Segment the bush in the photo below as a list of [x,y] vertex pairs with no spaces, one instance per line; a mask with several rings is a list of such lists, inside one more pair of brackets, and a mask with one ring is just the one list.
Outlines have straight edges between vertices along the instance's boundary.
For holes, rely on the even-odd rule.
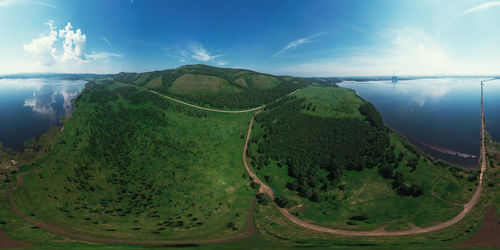
[[287,209],[292,207],[296,205],[297,204],[296,201],[289,199],[286,197],[277,197],[276,200],[276,202],[278,206],[283,208],[287,208]]
[[271,203],[271,200],[266,194],[260,193],[256,195],[257,202],[260,204],[265,206]]

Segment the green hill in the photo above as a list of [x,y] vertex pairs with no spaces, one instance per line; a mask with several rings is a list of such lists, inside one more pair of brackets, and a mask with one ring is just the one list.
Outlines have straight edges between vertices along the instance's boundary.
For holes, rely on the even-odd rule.
[[49,148],[39,165],[40,169],[26,176],[23,184],[15,193],[15,202],[22,212],[43,223],[54,225],[66,231],[100,238],[135,239],[141,240],[162,239],[218,239],[240,234],[246,230],[247,214],[251,199],[255,191],[251,189],[249,179],[245,178],[241,160],[244,140],[240,138],[252,114],[225,114],[209,113],[172,102],[150,92],[134,87],[121,87],[89,83],[77,101],[75,111],[70,120],[65,123],[65,129]]
[[217,68],[205,65],[187,65],[174,69],[144,73],[121,73],[112,78],[114,81],[131,84],[153,90],[163,94],[183,99],[190,102],[214,107],[225,108],[240,109],[257,107],[270,102],[286,94],[290,93],[311,83],[326,84],[335,84],[335,79],[329,81],[310,78],[296,78],[285,76],[275,76],[242,69]]
[[[241,159],[250,120],[257,112],[228,113],[227,108],[239,108],[266,105],[255,118],[248,155],[250,166],[275,192],[279,205],[286,207],[299,218],[322,226],[353,230],[405,230],[414,227],[425,227],[454,217],[461,209],[459,203],[468,202],[477,182],[477,171],[467,171],[423,155],[394,132],[386,127],[375,108],[352,91],[337,87],[323,87],[319,85],[332,85],[332,81],[266,75],[247,70],[214,68],[202,65],[193,65],[171,70],[137,74],[121,73],[110,78],[89,82],[82,93],[75,101],[75,110],[59,132],[35,159],[25,164],[19,171],[29,171],[13,194],[13,201],[21,213],[36,221],[73,234],[102,239],[145,241],[181,241],[225,239],[246,233],[248,208],[259,186],[252,184]],[[256,207],[255,235],[240,245],[228,245],[242,247],[249,242],[263,242],[253,246],[307,245],[309,238],[315,238],[310,245],[320,245],[336,236],[312,232],[289,223],[269,204]],[[3,228],[16,238],[33,243],[64,244],[73,241],[50,233],[21,220],[9,210],[8,191],[15,183],[3,183],[0,195],[4,201],[0,207],[0,220]],[[219,103],[224,112],[214,112],[194,107],[188,103],[217,106],[218,100],[230,101],[232,97],[239,101],[231,105]],[[454,240],[465,238],[478,225],[468,220],[452,231],[461,233]],[[165,97],[182,97],[188,104]],[[431,240],[440,242],[447,235],[439,235]],[[391,238],[382,238],[377,243],[391,242]],[[374,242],[373,238],[359,242]]]
[[267,108],[256,117],[255,129],[249,154],[253,166],[259,176],[271,186],[285,207],[289,208],[297,217],[328,227],[356,230],[374,230],[383,227],[387,230],[398,230],[409,229],[413,226],[426,227],[452,218],[462,210],[461,206],[452,204],[452,202],[466,203],[473,193],[477,179],[477,171],[466,171],[439,161],[434,161],[416,150],[399,136],[385,127],[380,116],[373,106],[355,95],[353,91],[340,88],[307,87],[281,103]]

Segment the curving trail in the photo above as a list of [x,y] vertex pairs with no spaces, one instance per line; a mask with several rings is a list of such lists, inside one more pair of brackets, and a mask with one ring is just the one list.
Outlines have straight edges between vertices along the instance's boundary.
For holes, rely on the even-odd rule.
[[[185,102],[168,96],[164,95],[152,90],[144,88],[145,89],[150,92],[172,101],[186,105],[191,107],[200,109],[213,112],[226,113],[246,113],[251,112],[262,109],[265,105],[260,106],[255,108],[244,110],[222,110],[210,108],[203,107]],[[291,93],[292,94],[296,92]]]
[[[201,109],[207,111],[223,113],[230,113],[234,114],[241,113],[246,113],[255,111],[263,109],[266,105],[262,105],[258,107],[250,109],[244,110],[224,110],[209,108],[203,107],[185,102],[168,96],[162,94],[153,90],[142,87],[140,87],[152,93],[153,93],[169,100],[189,106],[194,108]],[[286,95],[286,96],[290,96],[296,93],[296,92],[301,89],[298,89],[294,91]],[[279,100],[283,97],[281,97],[275,100]]]
[[[479,183],[475,192],[467,204],[463,204],[463,210],[455,217],[447,221],[439,223],[433,226],[422,228],[415,227],[409,230],[399,231],[384,231],[383,229],[379,229],[371,231],[356,231],[336,229],[318,226],[299,219],[293,215],[285,208],[278,207],[281,212],[287,219],[300,226],[311,230],[328,233],[351,236],[396,236],[411,235],[437,231],[453,225],[463,219],[468,214],[478,201],[481,193],[482,188],[483,176],[486,166],[484,140],[484,119],[483,94],[483,89],[481,84],[481,151],[480,155],[481,169]],[[260,192],[268,195],[273,201],[275,199],[273,190],[258,178],[248,165],[246,159],[246,152],[248,148],[248,143],[251,135],[251,131],[255,116],[261,111],[259,111],[251,119],[243,153],[244,164],[247,171],[256,183],[260,184]]]

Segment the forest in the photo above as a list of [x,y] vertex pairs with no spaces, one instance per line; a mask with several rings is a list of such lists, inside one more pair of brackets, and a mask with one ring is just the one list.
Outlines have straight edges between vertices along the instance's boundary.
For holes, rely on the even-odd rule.
[[[264,132],[252,138],[252,142],[258,144],[258,155],[254,156],[256,168],[262,168],[269,165],[269,160],[278,161],[278,166],[287,165],[289,175],[295,178],[294,182],[287,183],[287,188],[296,191],[302,196],[317,201],[321,201],[321,190],[325,191],[334,186],[342,175],[344,170],[361,170],[365,168],[372,168],[382,164],[385,160],[386,149],[390,146],[389,139],[380,116],[373,107],[363,105],[364,115],[369,122],[354,118],[327,118],[305,114],[301,112],[306,98],[289,97],[281,100],[266,107],[266,111],[256,117],[256,122],[260,125]],[[326,170],[327,174],[321,174],[322,170]]]

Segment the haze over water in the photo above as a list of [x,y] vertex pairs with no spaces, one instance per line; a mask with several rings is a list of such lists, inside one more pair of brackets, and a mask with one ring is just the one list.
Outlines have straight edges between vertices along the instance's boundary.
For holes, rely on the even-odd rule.
[[45,132],[53,125],[61,125],[60,118],[70,114],[73,108],[72,99],[78,96],[85,84],[85,81],[64,80],[52,79],[0,79],[0,141],[3,142],[4,146],[19,150],[24,147],[24,142],[31,138],[40,136]]
[[[406,80],[393,83],[389,81],[343,82],[340,86],[356,90],[358,95],[375,105],[377,109],[381,114],[386,124],[400,133],[421,150],[435,157],[467,167],[477,166],[479,158],[465,158],[443,152],[457,152],[470,155],[478,156],[480,148],[480,81],[485,78],[437,78],[431,79]],[[485,111],[487,122],[487,129],[492,135],[494,140],[500,139],[500,117],[496,111],[500,109],[500,80],[486,83],[484,97]]]

